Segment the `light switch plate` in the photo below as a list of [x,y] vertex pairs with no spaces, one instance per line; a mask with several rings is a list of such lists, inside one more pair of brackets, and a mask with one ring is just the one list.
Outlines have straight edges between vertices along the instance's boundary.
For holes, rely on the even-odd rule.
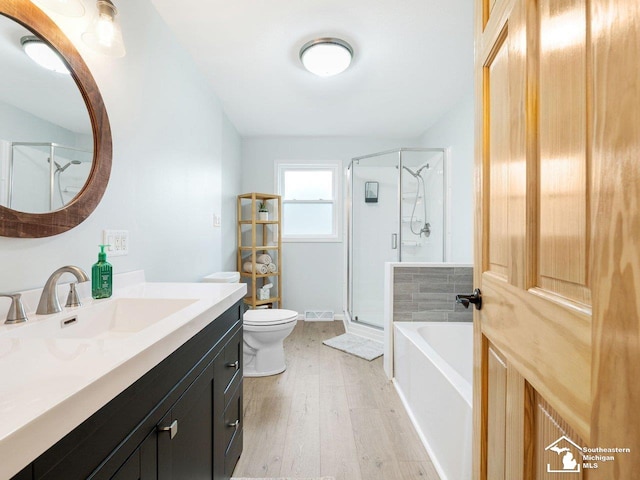
[[129,234],[128,230],[103,230],[103,243],[110,246],[105,249],[109,257],[129,255]]

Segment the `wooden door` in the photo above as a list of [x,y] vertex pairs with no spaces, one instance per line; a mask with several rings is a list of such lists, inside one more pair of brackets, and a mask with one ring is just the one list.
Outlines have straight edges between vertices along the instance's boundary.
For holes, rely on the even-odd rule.
[[[640,355],[640,3],[634,0],[476,0],[476,217],[475,282],[483,294],[483,307],[474,318],[474,478],[480,480],[551,478],[633,479],[640,470],[640,390],[637,379]],[[629,448],[631,453],[616,453],[614,461],[585,461],[579,448]],[[573,464],[573,476],[565,475]]]

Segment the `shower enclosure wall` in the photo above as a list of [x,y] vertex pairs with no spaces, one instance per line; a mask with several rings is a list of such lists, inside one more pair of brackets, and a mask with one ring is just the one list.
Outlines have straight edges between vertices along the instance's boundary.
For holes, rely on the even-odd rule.
[[347,213],[348,229],[347,292],[348,304],[345,312],[351,322],[383,328],[384,262],[446,262],[449,248],[448,220],[448,200],[449,185],[446,148],[403,148],[354,158],[347,169]]
[[70,202],[79,192],[86,182],[91,170],[93,152],[54,143],[12,142],[7,157],[2,168],[8,170],[1,176],[8,179],[5,185],[0,185],[0,204],[19,211],[34,213],[43,213],[59,209]]

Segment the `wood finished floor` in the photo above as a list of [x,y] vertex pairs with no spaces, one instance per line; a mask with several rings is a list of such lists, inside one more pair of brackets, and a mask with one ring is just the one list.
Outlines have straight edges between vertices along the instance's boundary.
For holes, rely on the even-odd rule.
[[235,477],[291,477],[335,476],[336,480],[439,480],[438,476],[411,423],[392,384],[387,380],[382,367],[382,357],[370,362],[323,345],[322,341],[345,332],[341,322],[300,322],[284,343],[288,369],[282,374],[270,377],[244,379],[244,444],[243,453],[234,472]]

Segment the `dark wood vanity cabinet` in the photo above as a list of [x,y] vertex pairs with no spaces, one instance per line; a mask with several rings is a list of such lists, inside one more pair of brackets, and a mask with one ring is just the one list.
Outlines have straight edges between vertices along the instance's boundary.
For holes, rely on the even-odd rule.
[[12,480],[72,480],[76,479],[153,480],[229,479],[242,450],[242,315],[244,307],[238,302],[139,380],[43,454]]

